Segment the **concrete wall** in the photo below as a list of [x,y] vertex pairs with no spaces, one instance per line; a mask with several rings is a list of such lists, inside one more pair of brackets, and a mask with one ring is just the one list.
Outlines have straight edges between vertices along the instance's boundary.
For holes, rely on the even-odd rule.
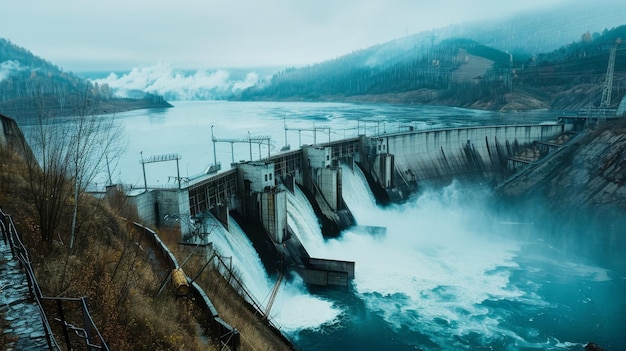
[[341,175],[341,168],[312,168],[311,173],[312,179],[315,184],[330,207],[334,211],[341,209],[341,191],[340,187]]
[[286,239],[287,225],[287,194],[283,191],[269,191],[259,194],[260,208],[260,217],[265,229],[275,243],[280,244]]
[[251,162],[247,163],[239,164],[236,166],[241,173],[241,177],[250,182],[250,191],[255,192],[263,192],[266,187],[275,187],[274,167],[274,163],[256,162]]
[[[166,215],[170,215],[181,216],[179,199],[184,198],[180,191],[167,189],[169,190],[147,191],[131,197],[137,209],[138,213],[142,220],[142,223],[152,227],[169,226],[177,224],[179,222],[172,222],[164,219]],[[188,204],[188,201],[184,203]]]
[[2,115],[0,115],[0,146],[5,146],[5,148],[8,144],[7,139],[7,135],[10,135],[10,132],[6,130],[8,128],[5,126],[9,126],[12,121],[14,125],[15,123],[16,122],[9,118]]
[[395,166],[395,157],[393,154],[389,154],[383,153],[375,156],[372,166],[371,173],[372,176],[378,183],[382,188],[387,189],[392,188],[395,184],[394,180]]
[[306,161],[306,167],[319,168],[325,168],[331,166],[331,157],[332,149],[329,147],[321,147],[307,146],[303,146],[304,157]]
[[26,159],[34,159],[34,155],[23,134],[16,122],[12,119],[3,115],[0,115],[0,146],[12,149],[22,156]]
[[481,174],[488,173],[506,166],[508,157],[513,156],[525,146],[537,141],[546,141],[565,132],[567,128],[561,124],[529,125],[495,126],[469,128],[437,130],[393,135],[382,137],[382,145],[386,146],[387,152],[394,155],[396,169],[401,176],[408,181],[417,181],[438,178],[447,178],[472,174]]

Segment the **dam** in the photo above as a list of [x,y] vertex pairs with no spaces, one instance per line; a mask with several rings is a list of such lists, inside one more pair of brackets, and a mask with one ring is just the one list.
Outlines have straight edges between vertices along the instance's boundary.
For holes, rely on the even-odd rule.
[[[532,123],[545,125],[525,129],[527,114],[515,121],[483,112],[473,116],[489,125],[507,121],[500,126],[453,128],[469,124],[458,118],[441,124],[413,123],[416,129],[397,133],[352,134],[332,143],[311,143],[307,135],[304,147],[266,157],[273,166],[262,156],[248,160],[248,144],[241,148],[235,159],[240,161],[222,172],[214,172],[201,157],[211,119],[200,128],[193,119],[184,126],[196,134],[188,135],[175,128],[190,111],[171,109],[166,123],[156,118],[160,130],[152,130],[147,137],[132,136],[138,147],[129,150],[130,160],[122,169],[142,171],[137,161],[140,150],[155,152],[184,152],[186,163],[198,163],[204,174],[164,186],[150,180],[146,191],[138,175],[129,202],[136,202],[147,226],[187,230],[180,238],[186,242],[208,243],[241,271],[246,290],[258,298],[263,313],[266,309],[263,297],[279,286],[271,318],[284,334],[297,338],[297,347],[304,349],[410,349],[424,345],[442,349],[515,349],[526,344],[528,348],[558,350],[565,342],[579,350],[589,340],[605,345],[622,346],[624,305],[614,305],[623,294],[622,278],[579,255],[589,241],[576,239],[575,250],[567,251],[548,236],[561,226],[548,227],[526,215],[506,217],[490,201],[489,184],[494,180],[533,176],[532,170],[561,155],[577,152],[581,135],[575,137],[581,118],[565,118],[553,123],[553,114]],[[330,274],[304,260],[301,252],[292,253],[293,264],[281,258],[279,252],[289,252],[273,242],[262,222],[273,214],[254,215],[264,204],[249,206],[248,219],[243,218],[245,196],[268,197],[272,194],[255,194],[254,178],[265,183],[265,173],[279,200],[286,193],[288,219],[285,243],[303,249],[314,259],[335,259],[337,264],[354,264],[355,274],[348,288],[322,289],[325,277],[349,275],[342,267],[327,267]],[[322,224],[320,204],[314,214],[315,195],[305,190],[305,176],[333,185],[324,173],[305,175],[315,155],[304,156],[305,148],[330,147],[330,168],[336,158],[340,166],[341,199],[347,205],[338,212],[352,215],[357,224],[341,231],[339,238],[324,239],[322,235],[333,236],[333,221]],[[283,116],[263,119],[263,130],[251,123],[236,123],[279,140]],[[283,279],[279,285],[270,264],[296,273],[299,263],[312,274],[306,287],[299,277]],[[147,170],[152,177],[158,171],[160,181],[177,172],[171,166],[179,157],[164,157],[170,163]],[[168,145],[155,151],[145,146],[151,141],[162,143],[166,138],[193,145],[189,148]],[[133,123],[137,118],[129,120],[127,128],[145,134],[144,124]],[[504,124],[518,129],[517,136],[505,137]],[[229,163],[231,155],[218,149],[221,164]],[[336,125],[350,127],[350,121],[342,117],[332,121]],[[382,177],[385,163],[393,167],[387,181]],[[237,131],[219,128],[221,135],[238,135]],[[382,207],[378,199],[387,196],[391,205]],[[598,337],[596,325],[610,321],[599,329],[606,336]],[[262,263],[259,256],[273,253],[273,257]],[[590,315],[589,308],[595,306],[603,313]],[[403,139],[406,150],[393,149]],[[249,164],[252,170],[237,169],[239,164]],[[429,118],[424,114],[411,114],[411,118]],[[209,147],[203,154],[210,159],[213,151]],[[471,182],[446,181],[467,177]],[[292,228],[302,245],[295,245]],[[553,321],[564,321],[556,331]],[[230,226],[227,232],[216,218]],[[248,237],[252,237],[258,243],[254,248]],[[246,251],[233,250],[245,244]],[[265,116],[255,109],[254,117]],[[299,115],[313,115],[309,109]],[[412,144],[426,145],[421,150]],[[370,190],[379,189],[376,197]]]
[[269,271],[296,271],[306,284],[320,286],[347,286],[354,277],[357,262],[311,257],[287,223],[287,194],[297,187],[303,192],[314,209],[324,237],[336,237],[342,230],[357,224],[342,196],[342,164],[361,168],[377,198],[383,201],[402,201],[425,185],[460,178],[470,178],[489,183],[511,174],[524,165],[560,146],[556,139],[574,131],[574,125],[562,122],[549,123],[517,125],[501,125],[429,130],[413,130],[356,137],[312,145],[304,145],[296,150],[287,151],[256,160],[233,163],[231,169],[219,172],[213,167],[202,176],[182,183],[175,189],[149,189],[133,197],[140,215],[147,225],[162,226],[170,225],[166,219],[176,218],[184,241],[196,239],[209,231],[209,218],[216,218],[227,228],[232,214],[254,245]]

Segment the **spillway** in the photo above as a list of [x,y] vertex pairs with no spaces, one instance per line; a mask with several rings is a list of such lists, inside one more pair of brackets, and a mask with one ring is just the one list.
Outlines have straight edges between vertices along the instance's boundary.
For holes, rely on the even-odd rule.
[[[335,307],[333,303],[323,298],[309,294],[302,281],[296,277],[284,281],[280,289],[270,313],[270,319],[284,332],[288,333],[305,328],[314,329],[326,324],[332,324],[341,311]],[[231,257],[233,266],[240,275],[246,289],[254,298],[259,305],[265,308],[269,295],[274,283],[269,277],[258,255],[249,239],[233,218],[229,218],[229,231],[216,220],[216,225],[209,238],[215,248],[222,256]]]

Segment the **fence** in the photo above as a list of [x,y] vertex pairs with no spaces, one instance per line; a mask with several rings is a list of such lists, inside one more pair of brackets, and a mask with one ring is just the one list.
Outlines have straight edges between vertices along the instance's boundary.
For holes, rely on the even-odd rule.
[[[220,335],[220,342],[223,347],[227,347],[231,350],[239,350],[241,346],[241,336],[237,330],[220,318],[213,304],[200,285],[196,281],[202,271],[210,263],[214,265],[220,273],[228,282],[252,307],[258,313],[263,317],[263,321],[270,329],[275,334],[296,350],[291,339],[290,341],[269,318],[266,311],[262,308],[260,303],[252,296],[246,287],[233,272],[232,264],[225,262],[223,257],[215,252],[208,258],[204,268],[203,266],[194,278],[186,277],[190,287],[190,292],[197,301],[201,301],[202,307],[209,318],[211,329]],[[154,231],[138,223],[132,222],[137,227],[143,229],[148,237],[159,248],[162,258],[168,262],[170,270],[181,267],[172,253]]]
[[[218,334],[220,342],[223,347],[227,347],[231,350],[240,350],[240,335],[238,331],[220,318],[216,309],[202,288],[194,281],[187,277],[187,281],[190,282],[190,292],[196,301],[200,301],[201,307],[209,317],[210,328]],[[138,223],[132,222],[135,226],[142,229],[146,235],[159,250],[162,259],[166,261],[169,266],[170,270],[181,267],[175,257],[154,231]]]
[[[0,229],[5,243],[10,247],[13,258],[18,260],[25,272],[31,296],[35,301],[41,315],[48,348],[55,351],[76,350],[84,345],[84,349],[90,351],[102,350],[109,351],[107,344],[98,330],[88,310],[86,298],[48,297],[43,296],[41,289],[36,279],[28,252],[22,241],[11,216],[6,214],[0,208]],[[60,330],[63,335],[65,350],[56,340],[53,326]],[[78,319],[78,323],[70,322]],[[74,306],[68,309],[69,304]]]

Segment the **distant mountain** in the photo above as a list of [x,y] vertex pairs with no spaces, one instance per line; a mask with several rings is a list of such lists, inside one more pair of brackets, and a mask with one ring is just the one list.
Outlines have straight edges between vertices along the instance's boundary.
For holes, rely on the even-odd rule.
[[39,115],[58,116],[65,116],[80,113],[111,113],[140,108],[157,107],[172,107],[162,98],[156,95],[146,94],[140,99],[122,99],[115,96],[109,86],[94,84],[71,73],[66,72],[51,63],[12,43],[8,40],[0,38],[0,113],[17,119],[35,117]]
[[[609,53],[618,37],[626,38],[626,25],[597,33],[584,32],[579,34],[577,40],[546,53],[531,54],[527,44],[516,45],[512,40],[508,42],[511,47],[517,47],[518,54],[508,53],[472,39],[445,39],[435,43],[433,35],[428,45],[423,44],[428,37],[427,33],[403,38],[358,51],[332,60],[300,68],[290,68],[276,74],[270,79],[245,90],[232,98],[243,100],[310,100],[407,103],[424,103],[499,110],[518,110],[547,108],[560,109],[577,109],[587,104],[598,105],[600,98],[596,91],[601,90],[607,68]],[[626,82],[626,51],[621,47],[617,52],[614,86],[616,91],[614,104],[618,104],[624,92],[618,88]],[[485,38],[485,34],[474,36]]]
[[537,9],[494,20],[459,24],[432,30],[421,40],[427,40],[426,45],[430,44],[429,40],[434,38],[435,42],[451,38],[467,38],[507,53],[511,53],[515,56],[528,57],[553,51],[565,45],[579,40],[582,34],[588,32],[597,34],[609,29],[623,25],[626,17],[626,4],[621,0],[597,0],[592,2],[583,0],[568,0],[555,5],[547,5]]

